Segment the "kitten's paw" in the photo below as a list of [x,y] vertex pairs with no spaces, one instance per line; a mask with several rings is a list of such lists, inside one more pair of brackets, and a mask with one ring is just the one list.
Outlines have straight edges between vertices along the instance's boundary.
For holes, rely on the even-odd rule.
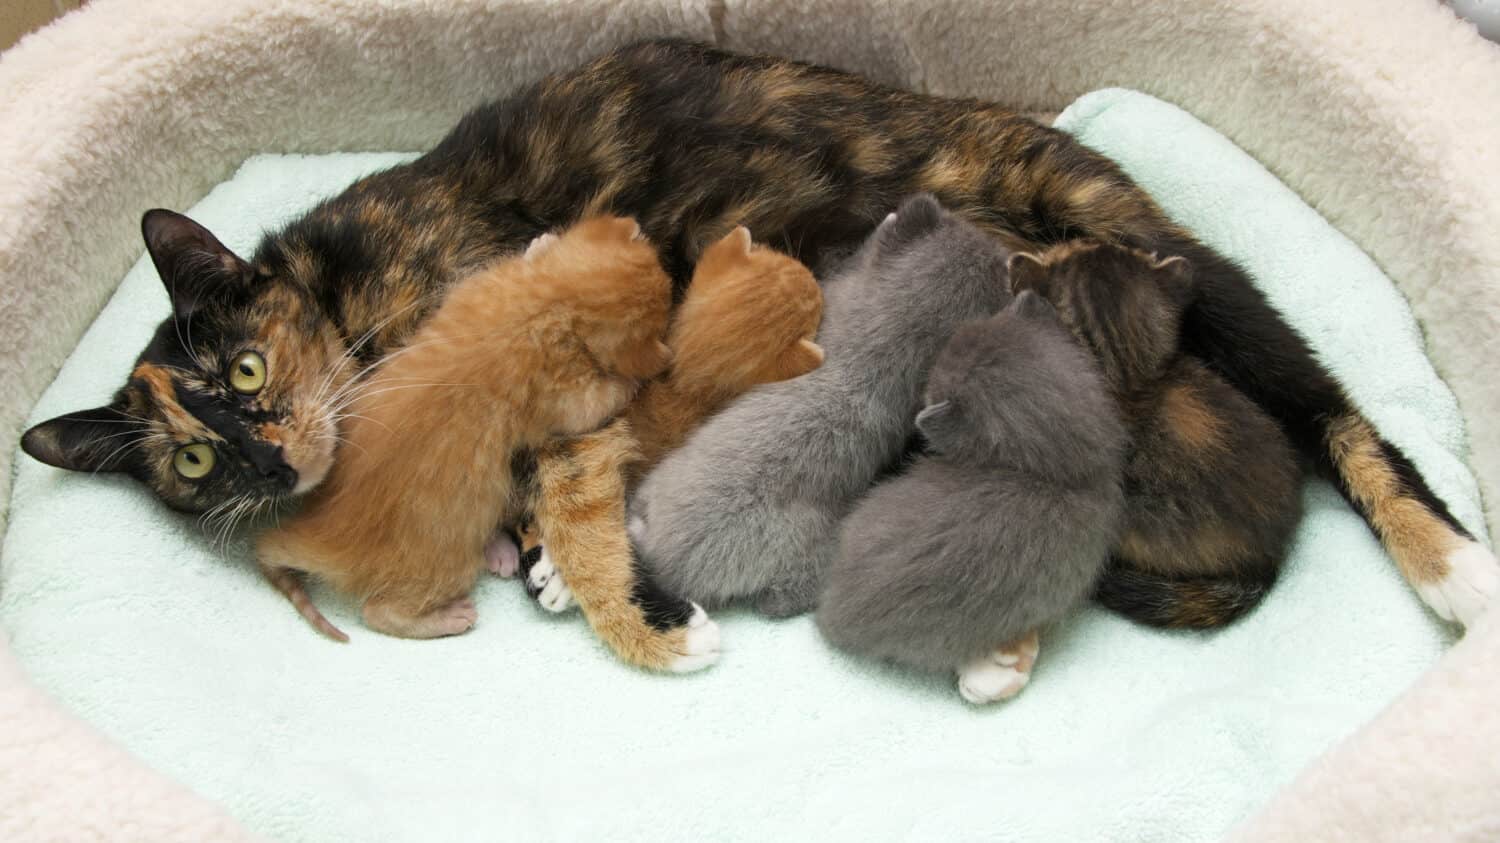
[[437,637],[462,634],[472,629],[477,622],[477,608],[472,599],[465,597],[439,608],[426,617],[434,634],[432,637]]
[[1417,585],[1416,589],[1424,602],[1443,619],[1457,622],[1467,628],[1479,618],[1500,593],[1500,566],[1492,552],[1477,542],[1468,541],[1447,556],[1448,574],[1434,583]]
[[721,640],[719,627],[700,606],[693,603],[694,612],[683,632],[681,645],[678,649],[679,655],[667,665],[669,671],[676,673],[684,673],[696,671],[711,666],[719,659]]
[[512,537],[506,531],[496,531],[484,548],[487,569],[493,574],[505,578],[514,577],[518,571],[520,562],[519,548]]
[[573,596],[560,572],[556,567],[544,545],[539,557],[529,570],[526,580],[528,593],[535,598],[541,606],[551,612],[558,613],[565,611],[573,605]]
[[1039,641],[1036,631],[1027,636],[1005,645],[960,667],[958,673],[958,689],[964,699],[972,704],[981,705],[1015,697],[1026,686],[1039,651]]

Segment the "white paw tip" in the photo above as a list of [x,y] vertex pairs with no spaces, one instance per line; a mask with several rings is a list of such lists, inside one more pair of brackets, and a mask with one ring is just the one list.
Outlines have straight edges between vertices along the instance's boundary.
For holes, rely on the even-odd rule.
[[1466,542],[1447,556],[1448,574],[1437,582],[1417,585],[1418,596],[1444,620],[1455,621],[1468,628],[1473,624],[1500,592],[1500,566],[1492,552],[1478,542]]
[[544,588],[553,579],[556,569],[545,547],[543,548],[537,562],[533,564],[528,574],[528,580],[533,587],[540,589]]
[[705,611],[694,603],[694,613],[689,620],[684,640],[686,652],[674,660],[668,667],[673,673],[687,673],[705,668],[717,662],[720,653],[721,637],[718,624],[710,619]]
[[958,688],[961,695],[969,703],[982,705],[1010,698],[1019,693],[1029,681],[1029,673],[1021,672],[1013,667],[997,664],[991,659],[981,659],[959,670]]
[[573,606],[573,597],[571,591],[561,577],[553,577],[543,589],[538,597],[538,601],[543,608],[554,613],[561,613]]

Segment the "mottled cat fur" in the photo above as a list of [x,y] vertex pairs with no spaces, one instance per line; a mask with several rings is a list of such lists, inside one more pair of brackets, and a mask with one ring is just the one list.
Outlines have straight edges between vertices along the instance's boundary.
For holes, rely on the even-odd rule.
[[[171,507],[192,512],[244,513],[313,488],[331,463],[337,414],[321,384],[341,381],[406,342],[452,283],[547,232],[594,213],[637,218],[680,288],[701,252],[737,224],[816,269],[856,246],[901,197],[925,190],[1015,251],[1039,250],[1069,238],[1089,237],[1189,259],[1199,292],[1181,319],[1182,346],[1263,409],[1365,518],[1408,579],[1442,617],[1469,622],[1495,593],[1497,562],[1453,516],[1401,450],[1383,438],[1240,268],[1178,226],[1112,162],[1061,132],[992,103],[896,90],[836,69],[674,40],[629,44],[534,82],[469,112],[428,154],[368,177],[264,238],[247,260],[235,255],[190,219],[165,211],[149,211],[142,225],[147,244],[173,306],[111,400],[40,423],[22,437],[26,453],[68,470],[125,472],[141,481]],[[262,352],[269,372],[265,389],[250,397],[229,388],[233,363],[247,348]],[[198,445],[218,455],[212,471],[191,479],[173,470],[174,454]]]
[[853,509],[840,527],[840,545],[818,607],[817,622],[828,641],[847,651],[929,670],[964,673],[962,690],[973,702],[986,701],[1008,687],[984,688],[989,664],[996,649],[1058,619],[1087,600],[1104,568],[1120,517],[1126,433],[1095,361],[1072,340],[1051,306],[1034,293],[1023,293],[997,316],[961,326],[938,357],[926,388],[926,406],[915,420],[931,450],[901,475],[879,485]]
[[717,654],[717,630],[700,609],[660,589],[638,564],[625,531],[624,511],[628,486],[726,402],[753,386],[797,377],[819,366],[824,352],[813,340],[822,314],[822,293],[811,272],[792,257],[752,242],[748,231],[741,226],[710,247],[699,260],[684,300],[673,317],[667,340],[674,361],[666,375],[645,385],[618,422],[599,432],[558,440],[538,452],[533,502],[537,521],[518,530],[527,589],[547,609],[559,612],[575,599],[597,634],[625,661],[651,669],[690,670],[703,666]]
[[552,436],[592,431],[627,404],[642,380],[660,374],[671,360],[663,342],[671,301],[670,280],[633,219],[605,217],[588,220],[459,284],[403,351],[393,355],[353,398],[343,448],[331,474],[289,521],[259,537],[256,556],[272,580],[290,596],[287,570],[309,572],[363,603],[363,619],[374,629],[406,638],[464,633],[477,619],[468,595],[484,561],[484,549],[497,524],[519,516],[520,496],[511,471],[517,454],[543,446]]
[[1272,419],[1223,379],[1179,349],[1178,327],[1194,295],[1193,268],[1180,256],[1163,259],[1136,250],[1088,242],[1063,243],[1037,256],[1017,254],[1011,264],[1013,290],[1034,290],[1053,303],[1078,340],[1095,353],[1130,430],[1133,446],[1126,470],[1126,511],[1111,570],[1101,582],[1098,598],[1105,606],[1153,626],[1208,627],[1225,624],[1255,607],[1273,584],[1301,512],[1300,466],[1285,433]]
[[966,320],[994,313],[1010,299],[1004,280],[1006,252],[995,240],[940,207],[930,195],[909,199],[885,221],[825,287],[824,323],[818,337],[827,354],[824,365],[802,379],[754,388],[704,425],[645,478],[631,504],[631,532],[649,569],[667,590],[707,605],[748,598],[765,614],[783,617],[812,609],[836,542],[838,522],[881,471],[900,457],[911,432],[930,364],[954,328]]

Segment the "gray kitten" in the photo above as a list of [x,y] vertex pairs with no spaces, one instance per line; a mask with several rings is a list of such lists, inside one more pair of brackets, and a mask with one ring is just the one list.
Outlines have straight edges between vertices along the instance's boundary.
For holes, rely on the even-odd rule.
[[824,572],[835,551],[840,520],[883,471],[903,456],[931,364],[954,329],[965,321],[992,314],[1009,301],[1005,250],[990,236],[941,208],[930,195],[910,197],[873,232],[825,288],[824,319],[817,338],[827,354],[822,367],[797,379],[755,388],[701,427],[645,479],[632,502],[631,532],[642,558],[665,590],[707,606],[748,598],[766,615],[789,616],[814,608]]
[[927,405],[916,418],[933,454],[917,460],[908,472],[876,487],[843,522],[839,555],[830,567],[816,620],[828,641],[851,652],[931,670],[958,672],[961,694],[972,703],[989,702],[1016,694],[1024,685],[1037,652],[1036,628],[1063,616],[1087,600],[1106,564],[1122,511],[1126,430],[1096,362],[1077,344],[1044,298],[1026,291],[997,316],[961,327],[940,355],[927,387]]

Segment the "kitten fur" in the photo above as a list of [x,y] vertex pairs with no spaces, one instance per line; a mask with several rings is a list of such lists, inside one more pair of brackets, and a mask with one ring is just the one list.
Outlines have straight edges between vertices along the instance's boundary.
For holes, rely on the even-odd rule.
[[340,456],[330,475],[291,520],[259,537],[256,556],[274,583],[285,592],[289,569],[313,574],[363,603],[363,618],[373,629],[404,637],[428,637],[465,632],[477,619],[468,595],[485,560],[484,549],[496,526],[519,516],[519,498],[511,470],[518,453],[544,445],[551,436],[591,431],[620,410],[636,391],[639,380],[660,374],[671,360],[663,342],[670,305],[670,281],[633,219],[605,217],[589,220],[457,285],[406,348],[391,357],[353,398]]
[[[527,592],[554,612],[567,608],[567,601],[555,599],[563,582],[595,631],[624,661],[650,669],[691,670],[712,662],[704,648],[717,640],[717,628],[705,623],[704,611],[658,587],[638,564],[625,529],[624,513],[627,488],[706,417],[752,386],[800,376],[820,365],[824,352],[813,340],[822,314],[822,292],[810,271],[793,258],[752,242],[748,230],[739,226],[709,248],[697,264],[685,298],[673,318],[667,341],[674,360],[666,376],[647,384],[629,406],[621,420],[598,433],[557,440],[537,453],[537,482],[532,488],[535,520],[517,530]],[[546,537],[546,566],[540,542]]]
[[[1182,318],[1182,347],[1277,420],[1302,454],[1331,479],[1378,536],[1408,580],[1440,616],[1467,624],[1479,615],[1500,584],[1500,562],[1459,523],[1405,454],[1382,436],[1242,270],[1177,225],[1112,162],[1063,133],[993,103],[895,90],[837,69],[677,40],[654,40],[619,47],[475,108],[421,158],[366,177],[264,238],[249,259],[241,259],[191,219],[160,209],[145,214],[141,232],[173,305],[109,402],[37,424],[21,440],[26,454],[61,469],[130,474],[173,508],[226,520],[315,488],[330,464],[339,420],[331,391],[406,341],[453,283],[547,231],[600,212],[637,218],[680,288],[703,249],[739,224],[817,270],[852,250],[903,196],[925,191],[1017,252],[1041,250],[1070,238],[1089,237],[1189,259],[1200,291]],[[250,396],[231,389],[234,361],[247,350],[263,354],[268,374],[264,388]],[[215,454],[211,472],[190,477],[174,471],[174,457],[186,447]]]
[[1126,470],[1126,510],[1111,569],[1100,583],[1098,599],[1109,608],[1148,624],[1171,627],[1211,627],[1226,624],[1257,606],[1274,582],[1301,513],[1300,464],[1285,433],[1269,416],[1217,374],[1179,349],[1178,328],[1194,294],[1193,269],[1181,256],[1161,259],[1138,250],[1087,242],[1063,243],[1037,256],[1018,254],[1011,262],[1013,290],[1034,290],[1052,302],[1077,339],[1096,354],[1132,435],[1133,448]]
[[926,388],[926,406],[915,420],[932,453],[917,460],[907,472],[879,485],[853,509],[840,528],[840,545],[817,610],[817,624],[830,643],[849,652],[929,670],[955,672],[1086,603],[1105,565],[1116,534],[1123,498],[1121,483],[1127,437],[1117,409],[1094,359],[1074,342],[1050,305],[1034,293],[1023,293],[995,317],[961,326],[939,355]]
[[994,239],[941,208],[930,194],[903,201],[825,287],[824,322],[817,338],[827,353],[823,366],[798,380],[755,388],[703,425],[645,478],[631,504],[631,532],[649,569],[667,590],[708,606],[748,598],[765,614],[784,617],[812,609],[836,541],[838,522],[881,471],[899,459],[910,436],[930,364],[957,324],[994,313],[1010,299],[1004,280],[1006,252]]
[[811,272],[797,260],[752,241],[749,229],[739,227],[707,249],[697,263],[684,300],[674,316],[667,342],[673,353],[673,364],[665,377],[647,384],[626,413],[640,446],[641,458],[631,466],[637,477],[644,474],[707,418],[753,386],[793,379],[820,367],[825,353],[815,341],[823,310],[822,292]]

